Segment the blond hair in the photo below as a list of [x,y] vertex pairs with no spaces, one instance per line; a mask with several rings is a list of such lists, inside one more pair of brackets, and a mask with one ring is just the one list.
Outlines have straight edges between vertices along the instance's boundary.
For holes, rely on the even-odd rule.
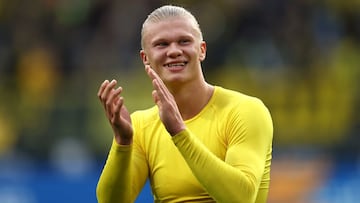
[[167,19],[171,17],[185,17],[189,19],[193,22],[195,29],[198,34],[200,38],[200,40],[203,40],[203,36],[198,22],[195,17],[191,13],[191,12],[182,7],[178,6],[169,5],[165,5],[156,9],[148,15],[147,19],[144,22],[142,26],[141,35],[141,45],[143,49],[144,47],[144,37],[146,25],[150,23],[157,23]]

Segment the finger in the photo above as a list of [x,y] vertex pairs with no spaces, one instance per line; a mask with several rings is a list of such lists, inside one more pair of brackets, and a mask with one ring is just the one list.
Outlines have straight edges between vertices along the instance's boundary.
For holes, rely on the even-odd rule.
[[114,107],[118,101],[118,97],[122,91],[122,87],[119,87],[115,90],[111,90],[111,92],[110,92],[107,100],[106,101],[106,108],[109,116],[113,117]]
[[150,65],[145,65],[145,70],[148,76],[152,79],[154,79],[152,75],[150,73],[150,69],[151,69]]
[[152,81],[154,89],[157,91],[157,96],[159,100],[164,100],[169,99],[169,98],[171,94],[165,85],[160,78],[159,79],[155,79]]
[[158,101],[159,100],[168,100],[172,98],[172,96],[170,92],[168,90],[166,86],[163,82],[159,75],[148,65],[147,64],[145,68],[149,76],[152,80],[152,83],[154,88],[157,92],[157,100],[154,102],[157,103]]
[[150,67],[152,66],[146,65],[146,69],[145,67],[147,73],[150,78],[154,80],[155,79],[157,80],[161,80],[157,73]]
[[113,90],[112,89],[110,93],[109,94],[107,102],[106,100],[106,105],[108,106],[115,103],[116,102],[116,98],[119,96],[122,91],[122,87],[118,87],[117,89]]
[[161,87],[161,86],[158,81],[159,80],[154,79],[152,82],[155,92],[156,91],[158,98],[159,96],[163,97],[161,96],[165,93],[164,92]]
[[145,69],[148,76],[151,80],[154,80],[155,78],[151,72],[151,70],[150,66],[146,66]]
[[153,81],[152,82],[155,89],[167,89],[165,85],[159,75],[148,65],[147,64],[146,70],[149,76]]
[[152,96],[154,100],[154,102],[158,105],[159,105],[158,102],[160,101],[159,98],[159,97],[156,90],[153,90],[152,92]]
[[118,98],[117,102],[115,103],[113,113],[114,111],[114,117],[113,115],[112,122],[115,123],[119,123],[120,119],[121,108],[122,108],[124,101],[123,102],[123,97],[119,97],[121,98]]
[[109,84],[107,84],[104,90],[101,95],[101,99],[103,102],[107,102],[106,101],[108,98],[108,96],[110,92],[115,86],[117,82],[117,81],[113,79]]
[[101,96],[105,88],[109,82],[108,80],[105,80],[101,85],[98,91],[97,95],[100,99],[101,97]]
[[[152,84],[155,90],[159,90],[160,86],[159,88],[159,82],[156,82],[160,80],[161,80],[154,70],[148,65],[147,66],[146,64],[145,69],[147,73],[150,78],[151,80],[152,78]],[[154,92],[153,90],[153,96],[154,94],[155,92],[156,94],[156,91]]]

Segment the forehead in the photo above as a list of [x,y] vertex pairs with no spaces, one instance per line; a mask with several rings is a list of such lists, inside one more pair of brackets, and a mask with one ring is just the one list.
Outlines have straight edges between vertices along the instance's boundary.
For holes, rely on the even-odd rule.
[[151,41],[155,40],[159,38],[180,36],[180,35],[192,37],[198,37],[198,33],[197,28],[195,22],[189,18],[187,17],[172,17],[156,22],[149,22],[145,25],[144,30],[144,40],[148,42]]

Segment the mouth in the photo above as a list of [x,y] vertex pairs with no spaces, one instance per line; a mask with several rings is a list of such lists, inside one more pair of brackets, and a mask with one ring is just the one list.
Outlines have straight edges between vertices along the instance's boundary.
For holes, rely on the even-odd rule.
[[179,71],[183,69],[184,69],[185,65],[186,67],[187,62],[175,62],[173,63],[168,63],[164,65],[166,68],[172,71]]

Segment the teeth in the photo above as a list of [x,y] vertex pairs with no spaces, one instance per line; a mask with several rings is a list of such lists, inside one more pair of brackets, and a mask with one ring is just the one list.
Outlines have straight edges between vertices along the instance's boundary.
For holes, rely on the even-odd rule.
[[183,66],[186,64],[184,63],[174,63],[172,64],[168,64],[168,67],[179,66]]

